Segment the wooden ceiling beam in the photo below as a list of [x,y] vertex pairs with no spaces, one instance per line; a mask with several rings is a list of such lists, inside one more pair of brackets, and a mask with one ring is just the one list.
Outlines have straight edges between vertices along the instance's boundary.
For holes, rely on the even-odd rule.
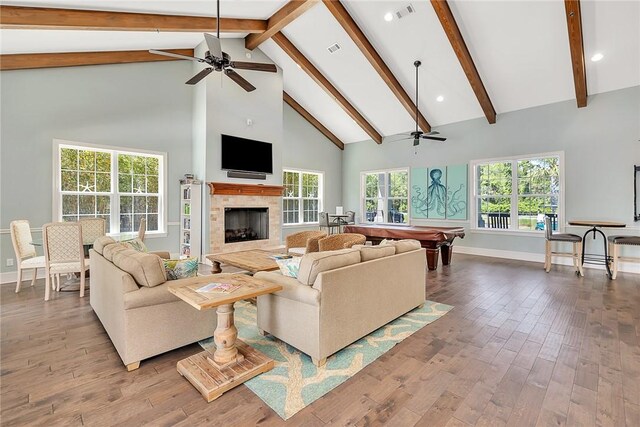
[[[150,31],[177,32],[214,32],[216,28],[216,17],[170,15],[89,10],[47,8],[12,6],[0,6],[0,28],[7,29],[46,29],[75,30]],[[220,31],[227,33],[263,33],[267,28],[267,20],[220,18]]]
[[305,109],[288,94],[285,92],[283,92],[283,97],[284,101],[304,118],[327,138],[336,145],[339,149],[344,150],[344,143],[338,138],[328,129],[320,122],[316,119]]
[[338,90],[330,82],[287,38],[283,33],[279,32],[271,37],[280,47],[287,54],[322,88],[335,100],[356,123],[378,144],[382,144],[382,136],[376,130]]
[[586,71],[582,29],[580,0],[564,0],[567,24],[571,57],[573,75],[576,98],[578,108],[587,107],[587,90]]
[[[13,70],[64,67],[79,66],[131,63],[142,62],[172,61],[179,59],[164,56],[151,54],[147,51],[105,51],[101,52],[82,52],[60,53],[15,54],[10,54],[0,55],[0,70],[4,71]],[[175,49],[167,51],[188,56],[194,56],[194,49]]]
[[262,43],[267,40],[312,7],[320,0],[291,0],[269,18],[267,22],[267,27],[265,31],[259,34],[250,34],[245,39],[245,45],[246,49],[252,50],[256,48]]
[[496,121],[496,113],[488,94],[479,74],[452,12],[446,0],[430,0],[435,12],[439,19],[443,29],[447,36],[455,53],[472,88],[489,123],[494,124]]
[[[323,0],[324,4],[351,38],[402,105],[415,121],[416,118],[416,105],[389,68],[343,5],[339,0]],[[431,132],[431,126],[423,115],[418,112],[418,126],[425,132]]]

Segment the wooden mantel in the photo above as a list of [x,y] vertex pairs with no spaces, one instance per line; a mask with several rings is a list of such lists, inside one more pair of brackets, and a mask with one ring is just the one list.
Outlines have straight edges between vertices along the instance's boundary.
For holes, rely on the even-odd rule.
[[283,186],[268,185],[248,184],[220,183],[222,182],[209,182],[208,185],[210,189],[210,195],[235,195],[258,196],[275,196],[279,197],[282,196],[284,188]]

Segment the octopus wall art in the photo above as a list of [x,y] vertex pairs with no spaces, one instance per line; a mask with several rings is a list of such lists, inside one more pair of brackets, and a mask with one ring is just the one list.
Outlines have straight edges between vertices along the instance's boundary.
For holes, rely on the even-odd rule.
[[411,201],[413,218],[452,219],[467,219],[467,165],[453,165],[455,166],[420,168],[411,168]]

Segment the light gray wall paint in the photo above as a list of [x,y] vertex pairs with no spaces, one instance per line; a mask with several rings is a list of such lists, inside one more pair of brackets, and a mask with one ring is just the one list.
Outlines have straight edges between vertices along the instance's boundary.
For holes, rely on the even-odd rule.
[[[191,142],[192,136],[192,88],[183,84],[192,74],[191,62],[183,61],[172,62],[108,65],[35,70],[5,71],[0,73],[2,87],[1,106],[0,161],[1,200],[0,207],[0,229],[7,230],[12,219],[28,219],[33,227],[39,227],[52,220],[53,138],[103,145],[168,152],[168,222],[179,222],[179,179],[183,174],[192,170]],[[167,238],[147,239],[148,246],[153,249],[178,250],[178,226],[169,226]],[[14,258],[9,233],[3,232],[0,236],[0,271],[9,271],[15,269],[6,267],[6,258]]]
[[[449,139],[444,143],[422,142],[415,151],[410,140],[376,145],[372,140],[346,145],[343,162],[343,197],[344,207],[360,211],[359,176],[361,171],[389,168],[455,164],[465,163],[472,160],[558,151],[565,152],[565,219],[603,219],[626,222],[631,228],[620,233],[640,234],[638,223],[633,224],[633,165],[640,163],[640,86],[622,90],[590,96],[588,107],[578,109],[574,100],[499,115],[497,123],[491,126],[482,118],[439,127],[439,131]],[[456,244],[473,247],[539,253],[544,252],[544,240],[539,237],[515,236],[471,232]],[[454,221],[414,221],[426,225],[456,225]],[[567,232],[582,234],[585,229],[567,227]],[[589,249],[601,250],[600,240]],[[469,221],[462,223],[469,230]]]
[[[284,131],[284,146],[282,154],[282,163],[284,168],[291,168],[324,172],[324,193],[323,198],[324,210],[335,213],[335,207],[341,205],[342,197],[342,151],[310,124],[292,108],[284,103],[283,127]],[[283,237],[289,234],[305,230],[314,230],[319,227],[283,226]]]

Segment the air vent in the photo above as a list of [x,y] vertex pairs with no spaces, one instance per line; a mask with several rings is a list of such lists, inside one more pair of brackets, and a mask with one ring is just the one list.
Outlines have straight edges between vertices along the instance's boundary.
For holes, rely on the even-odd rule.
[[336,52],[342,48],[336,43],[335,43],[327,48],[327,50],[332,54]]
[[414,7],[410,4],[407,5],[394,13],[398,19],[405,17],[410,14],[414,13],[415,11]]

